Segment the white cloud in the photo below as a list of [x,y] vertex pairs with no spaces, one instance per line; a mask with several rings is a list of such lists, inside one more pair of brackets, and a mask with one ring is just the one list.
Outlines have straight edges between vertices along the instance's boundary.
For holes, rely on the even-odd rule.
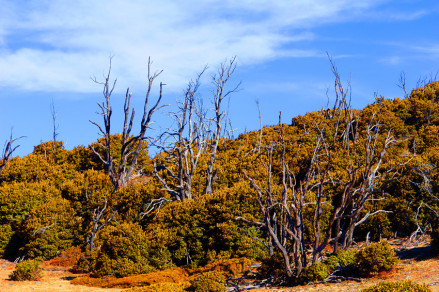
[[197,1],[193,0],[177,1],[166,0],[158,2],[138,0],[132,1],[103,0],[99,1],[30,1],[13,3],[0,0],[3,9],[0,13],[0,86],[7,86],[27,90],[88,92],[101,90],[88,80],[91,75],[101,76],[108,66],[108,56],[114,55],[114,76],[118,77],[122,87],[130,85],[136,86],[145,82],[146,65],[148,56],[152,56],[156,69],[165,69],[162,78],[171,90],[180,89],[189,78],[206,64],[214,66],[228,57],[237,56],[241,65],[253,64],[280,57],[306,57],[319,55],[311,50],[285,49],[286,44],[313,39],[314,35],[307,30],[323,23],[337,22],[352,18],[382,1],[375,0],[361,1],[338,0],[334,1],[317,0],[283,1],[247,0]]
[[439,55],[439,44],[427,44],[429,45],[421,46],[414,46],[413,48],[418,51],[423,53],[426,54],[430,55],[434,57],[438,57]]
[[381,58],[381,62],[382,62],[389,65],[398,65],[402,63],[402,61],[403,61],[401,56],[388,56],[390,57]]

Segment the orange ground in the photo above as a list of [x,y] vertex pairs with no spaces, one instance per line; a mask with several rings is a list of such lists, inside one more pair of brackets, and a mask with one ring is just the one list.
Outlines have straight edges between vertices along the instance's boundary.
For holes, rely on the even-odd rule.
[[[395,270],[389,273],[382,273],[378,276],[370,279],[365,279],[361,282],[349,281],[338,283],[300,286],[288,288],[269,288],[253,289],[248,291],[260,292],[277,291],[329,291],[358,291],[381,281],[396,281],[408,279],[428,284],[433,291],[439,292],[439,259],[436,257],[429,257],[429,248],[424,243],[415,248],[408,249],[400,253],[403,259],[398,264]],[[124,289],[110,288],[94,288],[83,286],[72,285],[69,281],[78,276],[69,272],[69,267],[59,267],[44,263],[42,265],[45,276],[41,281],[31,281],[19,282],[7,280],[9,275],[13,270],[16,264],[0,259],[0,291],[66,291],[84,292],[89,291],[121,291]]]

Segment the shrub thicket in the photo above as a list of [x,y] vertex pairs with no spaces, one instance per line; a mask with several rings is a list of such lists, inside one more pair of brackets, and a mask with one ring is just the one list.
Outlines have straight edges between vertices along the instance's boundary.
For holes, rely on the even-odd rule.
[[21,250],[29,258],[40,258],[44,260],[52,258],[73,245],[79,241],[79,221],[74,215],[75,213],[68,200],[61,198],[49,198],[45,204],[38,205],[31,210],[27,219],[23,223],[21,227],[21,234],[26,243]]

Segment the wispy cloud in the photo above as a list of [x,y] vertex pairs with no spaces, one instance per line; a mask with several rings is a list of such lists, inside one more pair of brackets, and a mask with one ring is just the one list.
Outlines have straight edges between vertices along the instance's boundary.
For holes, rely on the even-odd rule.
[[400,56],[388,56],[390,57],[385,57],[380,59],[381,62],[385,64],[392,65],[397,65],[401,64],[402,60],[402,57]]
[[424,9],[416,9],[418,10],[408,11],[395,11],[391,10],[373,11],[373,13],[368,13],[368,16],[372,19],[378,20],[381,21],[412,21],[420,18],[424,16],[430,14],[428,13],[432,12]]
[[357,1],[339,0],[329,2],[324,0],[276,1],[254,0],[218,0],[198,1],[193,0],[177,1],[166,0],[158,2],[140,0],[136,1],[99,0],[95,1],[4,1],[0,1],[2,8],[0,15],[0,85],[27,90],[90,92],[100,90],[90,82],[89,75],[101,76],[108,66],[108,56],[114,55],[114,74],[124,86],[132,85],[136,86],[145,82],[147,56],[152,56],[157,69],[164,69],[163,79],[171,90],[180,89],[189,78],[206,64],[214,66],[228,57],[237,55],[240,65],[253,64],[280,57],[307,57],[319,55],[313,50],[295,49],[290,45],[300,41],[310,41],[315,37],[308,29],[326,23],[346,21],[364,13],[382,2],[378,0]]

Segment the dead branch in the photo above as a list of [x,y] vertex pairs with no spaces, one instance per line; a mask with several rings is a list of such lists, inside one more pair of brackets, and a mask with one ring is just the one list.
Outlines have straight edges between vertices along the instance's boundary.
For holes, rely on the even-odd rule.
[[37,229],[32,233],[32,237],[34,237],[38,234],[42,234],[48,230],[56,224],[56,222],[53,222],[52,224],[45,226],[41,227]]
[[164,84],[160,83],[159,96],[148,111],[148,104],[155,79],[162,73],[162,71],[151,73],[151,59],[148,57],[148,74],[147,72],[148,85],[144,103],[143,114],[140,124],[140,129],[138,134],[134,136],[131,134],[135,112],[135,108],[131,109],[131,99],[132,95],[128,88],[125,95],[124,110],[124,120],[122,130],[122,137],[120,155],[120,162],[117,171],[114,167],[114,158],[111,154],[111,117],[113,111],[110,102],[112,94],[115,88],[117,79],[112,82],[110,81],[111,69],[111,57],[110,59],[110,66],[104,82],[97,81],[96,78],[92,79],[97,84],[103,85],[103,91],[104,101],[98,104],[100,111],[97,113],[103,117],[103,126],[93,121],[89,121],[98,128],[100,135],[104,137],[105,143],[99,144],[105,153],[103,157],[93,146],[92,150],[105,165],[113,186],[115,190],[126,186],[137,166],[137,162],[140,152],[145,148],[146,131],[152,123],[151,119],[154,113],[161,108],[160,104],[163,94],[163,88]]
[[[107,209],[108,201],[106,197],[104,197],[104,201],[101,207],[99,205],[95,208],[94,213],[92,218],[92,222],[93,224],[91,232],[87,235],[87,244],[91,252],[96,246],[94,245],[94,241],[99,231],[109,224],[110,222],[115,221],[114,218],[117,212],[117,208],[114,208],[113,212],[105,219],[104,218],[105,214],[105,210]],[[102,219],[104,219],[104,221],[102,223]]]
[[142,207],[144,211],[139,213],[140,220],[144,219],[144,217],[148,215],[154,211],[155,209],[155,213],[154,218],[157,216],[163,203],[167,202],[171,202],[172,200],[167,199],[163,197],[162,198],[154,199],[149,202]]
[[7,163],[11,158],[14,152],[20,145],[13,146],[14,142],[26,136],[22,136],[17,138],[13,138],[12,132],[11,130],[11,134],[9,140],[6,141],[5,144],[0,160],[0,173],[2,172],[5,167]]

